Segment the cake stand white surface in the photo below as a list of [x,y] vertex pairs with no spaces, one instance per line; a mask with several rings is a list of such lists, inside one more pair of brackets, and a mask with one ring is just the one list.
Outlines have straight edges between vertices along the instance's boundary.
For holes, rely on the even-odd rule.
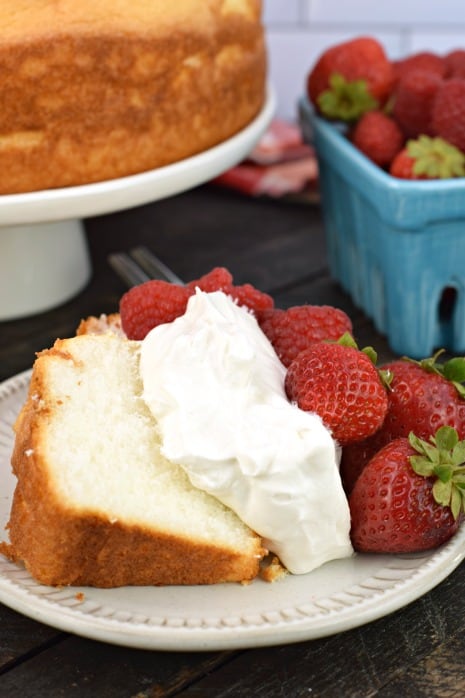
[[87,283],[91,274],[91,264],[84,235],[83,218],[117,211],[156,201],[182,192],[208,181],[236,164],[246,157],[269,125],[275,109],[275,96],[270,88],[263,109],[250,124],[230,139],[202,153],[171,165],[128,177],[87,185],[13,195],[0,195],[0,321],[15,319],[35,314],[56,307],[76,295]]

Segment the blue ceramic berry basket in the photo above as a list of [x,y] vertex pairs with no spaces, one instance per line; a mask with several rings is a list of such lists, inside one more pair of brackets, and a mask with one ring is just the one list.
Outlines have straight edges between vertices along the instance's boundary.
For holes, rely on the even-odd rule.
[[307,99],[303,98],[299,105],[300,119],[305,139],[314,145],[318,157],[321,195],[330,269],[333,276],[350,295],[355,304],[371,318],[379,332],[385,334],[394,352],[414,358],[431,356],[437,348],[445,348],[455,354],[465,353],[465,178],[433,181],[407,181],[392,177],[373,164],[350,143],[338,127],[316,116]]

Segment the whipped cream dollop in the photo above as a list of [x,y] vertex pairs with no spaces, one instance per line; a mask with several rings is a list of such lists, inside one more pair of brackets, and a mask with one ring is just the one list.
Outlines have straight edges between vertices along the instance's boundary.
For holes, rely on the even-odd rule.
[[259,534],[268,550],[276,554],[289,571],[295,574],[306,573],[329,560],[351,555],[349,507],[341,483],[335,442],[317,415],[304,412],[288,401],[284,388],[285,369],[252,314],[221,292],[207,293],[198,290],[189,300],[185,314],[171,323],[155,327],[142,342],[140,366],[144,399],[159,425],[163,455],[183,467],[193,485],[213,495],[234,511],[251,528]]

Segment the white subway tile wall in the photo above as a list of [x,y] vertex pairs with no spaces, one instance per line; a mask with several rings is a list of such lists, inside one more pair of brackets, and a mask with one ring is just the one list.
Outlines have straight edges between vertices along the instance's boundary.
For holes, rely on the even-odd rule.
[[323,50],[332,45],[359,35],[373,35],[382,42],[389,56],[396,58],[419,50],[433,50],[441,54],[456,48],[465,48],[465,0],[392,0],[381,2],[374,0],[264,0],[264,22],[267,33],[270,80],[278,97],[277,116],[291,120],[297,120],[297,103],[305,88],[305,81],[309,70]]

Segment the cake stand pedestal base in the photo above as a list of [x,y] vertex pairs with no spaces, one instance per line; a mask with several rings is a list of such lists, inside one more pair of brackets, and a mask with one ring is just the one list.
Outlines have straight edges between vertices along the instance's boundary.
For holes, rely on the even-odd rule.
[[45,223],[0,227],[0,321],[24,317],[46,311],[63,303],[75,296],[89,281],[91,274],[91,265],[82,221],[77,219]]

